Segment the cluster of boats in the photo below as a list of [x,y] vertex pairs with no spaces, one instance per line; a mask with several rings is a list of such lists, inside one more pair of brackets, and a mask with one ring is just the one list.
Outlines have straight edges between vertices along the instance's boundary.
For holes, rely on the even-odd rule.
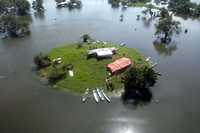
[[106,95],[103,89],[99,88],[98,88],[91,90],[88,88],[87,88],[82,98],[82,102],[85,102],[89,97],[93,95],[95,101],[98,103],[101,101],[104,101],[105,100],[110,103],[111,102],[110,98]]

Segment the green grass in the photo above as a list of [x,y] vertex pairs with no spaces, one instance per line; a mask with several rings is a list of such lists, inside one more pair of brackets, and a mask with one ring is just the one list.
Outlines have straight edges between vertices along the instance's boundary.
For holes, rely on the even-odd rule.
[[[55,83],[56,88],[77,93],[82,93],[84,92],[86,88],[103,87],[105,87],[105,79],[107,75],[106,66],[108,64],[112,62],[116,59],[124,56],[132,59],[132,60],[135,64],[139,64],[144,63],[144,56],[142,55],[134,49],[125,47],[121,47],[116,45],[110,44],[108,44],[104,45],[100,43],[98,44],[84,44],[82,48],[77,48],[77,44],[69,44],[63,47],[55,48],[48,54],[51,60],[60,57],[62,58],[62,62],[61,66],[65,64],[73,64],[74,68],[73,70],[74,72],[74,77],[69,77],[67,76],[63,79],[62,79]],[[117,53],[113,58],[114,59],[104,59],[99,61],[93,58],[91,59],[87,59],[87,51],[88,51],[90,47],[96,47],[100,48],[105,46],[108,47],[114,46],[114,47],[118,48]],[[120,81],[120,76],[114,76],[112,80],[114,84],[115,89],[121,89],[123,86]],[[43,69],[39,71],[40,75],[47,78],[53,67],[49,65],[49,67]]]

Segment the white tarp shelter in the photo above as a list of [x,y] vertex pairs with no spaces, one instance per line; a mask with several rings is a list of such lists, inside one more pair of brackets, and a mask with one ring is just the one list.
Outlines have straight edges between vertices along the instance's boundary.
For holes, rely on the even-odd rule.
[[112,56],[115,52],[117,49],[114,47],[110,47],[112,48],[101,48],[90,50],[88,53],[88,55],[96,55],[98,57],[112,57]]
[[97,54],[97,57],[112,57],[113,53],[111,50],[101,50],[103,51],[99,51],[95,54]]

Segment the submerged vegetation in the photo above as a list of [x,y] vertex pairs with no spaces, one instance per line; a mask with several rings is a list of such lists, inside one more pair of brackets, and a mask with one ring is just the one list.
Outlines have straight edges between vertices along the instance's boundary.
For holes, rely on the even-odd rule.
[[28,1],[26,0],[0,0],[0,11],[1,15],[3,13],[13,13],[19,15],[25,15],[29,12],[30,8],[30,5]]
[[163,8],[160,13],[160,17],[158,23],[154,26],[156,26],[156,33],[154,34],[159,35],[163,35],[161,34],[165,35],[160,37],[162,38],[160,38],[162,43],[166,43],[170,42],[171,38],[171,37],[174,33],[179,34],[181,30],[180,26],[180,22],[178,21],[173,20],[173,18],[172,14],[168,14],[170,13],[165,9]]
[[169,3],[169,7],[168,5],[169,10],[173,11],[175,14],[180,16],[187,17],[192,17],[199,18],[200,16],[200,4],[198,4],[194,3],[189,0],[170,0]]
[[30,5],[28,1],[26,0],[0,0],[0,33],[5,33],[9,36],[14,37],[19,37],[23,36],[28,35],[30,34],[29,25],[30,17],[29,19],[28,13],[30,9]]
[[1,17],[0,24],[1,22],[1,27],[2,31],[0,32],[6,32],[9,36],[14,37],[18,37],[25,36],[30,34],[29,25],[29,20],[26,20],[29,18],[24,18],[23,16],[7,15],[2,15]]
[[34,0],[32,4],[33,9],[39,12],[44,11],[43,0]]

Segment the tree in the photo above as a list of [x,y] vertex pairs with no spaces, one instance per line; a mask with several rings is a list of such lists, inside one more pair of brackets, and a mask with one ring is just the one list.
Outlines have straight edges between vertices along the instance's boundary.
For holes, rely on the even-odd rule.
[[165,18],[170,16],[168,10],[164,8],[161,8],[160,15],[161,18]]
[[29,26],[29,22],[26,20],[24,20],[19,17],[15,15],[9,14],[4,15],[2,16],[0,21],[1,25],[1,30],[2,28],[4,32],[8,33],[9,36],[14,37],[24,36],[28,34],[30,34]]
[[165,13],[161,11],[161,16],[157,24],[155,24],[156,28],[156,34],[155,32],[156,36],[158,34],[164,34],[164,37],[161,38],[163,43],[166,43],[174,33],[179,34],[179,33],[181,29],[181,28],[179,27],[180,23],[181,22],[173,20],[173,18],[171,14],[170,16],[168,12],[167,14],[165,11]]
[[29,6],[30,6],[28,1],[26,0],[0,0],[0,13],[2,13],[0,16],[0,26],[1,32],[4,32],[8,34],[9,36],[14,37],[24,36],[28,34],[30,34],[29,25],[29,20],[25,18],[28,18],[28,16],[22,16],[27,14],[29,10]]
[[130,70],[126,72],[124,77],[122,79],[123,84],[124,82],[125,90],[130,90],[128,91],[133,90],[131,91],[139,90],[145,88],[149,88],[149,87],[154,85],[158,77],[159,73],[156,72],[152,67],[143,65],[135,65],[134,67],[130,68]]
[[88,34],[84,34],[80,37],[83,39],[83,42],[86,42],[91,39],[90,35]]
[[134,67],[131,67],[125,74],[122,78],[122,82],[124,83],[124,88],[125,90],[122,96],[122,99],[125,104],[129,104],[130,103],[134,105],[142,105],[151,101],[152,98],[152,94],[149,88],[153,86],[156,82],[160,74],[155,71],[152,67],[145,65],[134,65]]
[[34,62],[37,66],[38,69],[40,69],[51,65],[51,61],[48,56],[41,53],[40,54],[35,56],[33,60],[34,60]]
[[11,35],[15,34],[15,32],[17,29],[17,20],[15,16],[13,15],[3,15],[1,18],[2,28],[3,26],[4,31]]
[[30,9],[30,5],[28,1],[26,0],[0,0],[0,12],[9,12],[7,11],[11,8],[12,8],[16,9],[13,11],[15,12],[19,15],[26,15]]
[[30,9],[30,3],[26,0],[16,0],[15,4],[16,6],[18,16],[19,15],[26,15]]
[[200,16],[200,4],[198,5],[194,8],[193,15],[193,16],[198,17]]
[[199,17],[200,15],[199,9],[200,3],[199,5],[190,1],[191,0],[170,0],[169,3],[168,8],[172,11],[176,13],[178,15],[184,16],[189,17],[187,16]]
[[168,8],[177,13],[178,14],[189,14],[190,12],[190,0],[170,0],[169,3]]
[[113,7],[119,7],[120,1],[121,0],[108,0],[108,1],[112,6]]
[[43,0],[37,0],[33,1],[32,5],[33,9],[37,10],[38,11],[43,11],[44,9],[43,4]]

